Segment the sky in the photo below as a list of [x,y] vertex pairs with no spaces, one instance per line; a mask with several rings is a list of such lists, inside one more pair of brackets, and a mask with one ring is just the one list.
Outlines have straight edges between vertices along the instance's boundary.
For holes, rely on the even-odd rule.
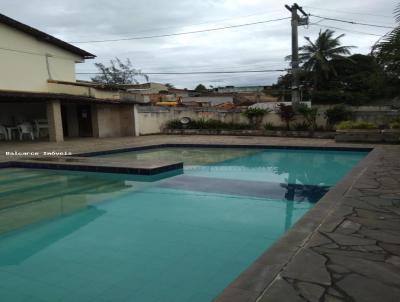
[[[202,30],[290,17],[290,13],[283,6],[292,2],[275,0],[114,0],[0,0],[1,13],[69,42],[115,39],[159,35]],[[288,63],[284,58],[291,53],[291,34],[290,19],[222,30],[177,36],[148,39],[98,43],[71,43],[96,55],[98,57],[76,66],[76,73],[96,72],[95,61],[107,64],[115,57],[125,60],[129,58],[135,68],[144,72],[186,72],[209,71],[272,70],[289,68]],[[393,10],[399,0],[345,0],[325,1],[301,0],[297,2],[308,13],[319,16],[394,27]],[[343,45],[355,46],[353,53],[369,53],[372,45],[390,29],[343,23],[311,16],[310,23],[319,23],[299,28],[299,45],[305,44],[304,36],[316,39],[319,31],[331,27],[338,34],[346,33],[342,41]],[[189,75],[150,75],[150,82],[170,83],[179,88],[193,88],[200,83],[209,86],[226,86],[269,85],[275,82],[283,72],[276,71],[267,73],[215,74]],[[90,75],[77,74],[77,79],[90,80]],[[138,77],[139,82],[145,82],[144,78]]]

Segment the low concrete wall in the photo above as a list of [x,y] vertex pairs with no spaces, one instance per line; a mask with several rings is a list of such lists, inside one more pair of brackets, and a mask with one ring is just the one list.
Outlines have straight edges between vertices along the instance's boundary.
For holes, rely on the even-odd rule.
[[353,130],[338,130],[336,133],[335,140],[338,142],[359,142],[380,143],[389,143],[400,144],[400,130],[359,130],[355,129]]
[[[203,119],[213,119],[225,122],[240,123],[248,123],[248,119],[243,115],[241,110],[225,110],[213,108],[202,108],[174,107],[170,108],[151,106],[138,106],[139,126],[139,134],[141,135],[162,133],[165,128],[167,122],[176,119],[180,119],[183,117],[188,117],[194,120]],[[399,114],[399,110],[392,110],[388,107],[364,106],[362,107],[349,107],[354,113],[354,119],[359,120],[364,120],[380,124],[385,121],[389,121]],[[278,127],[284,126],[278,114],[272,112],[264,116],[262,124],[270,123]],[[318,105],[319,115],[317,119],[317,125],[321,127],[326,127],[325,111],[334,105]],[[298,115],[291,124],[304,122],[303,116]]]
[[[141,135],[162,133],[165,128],[167,122],[176,119],[180,119],[183,117],[188,117],[194,120],[203,119],[214,119],[229,123],[248,123],[248,119],[244,116],[240,110],[219,110],[211,108],[174,108],[152,107],[143,107],[138,107],[139,122],[140,128],[139,132]],[[277,126],[284,126],[278,115],[274,113],[270,113],[264,117],[263,124],[267,123],[271,123]],[[298,121],[302,121],[301,116]]]
[[223,135],[246,136],[260,136],[283,137],[308,137],[318,138],[331,139],[335,138],[336,132],[332,132],[328,131],[324,132],[321,131],[317,131],[312,134],[308,131],[300,131],[268,130],[216,130],[194,129],[165,129],[163,133],[168,134],[198,135]]

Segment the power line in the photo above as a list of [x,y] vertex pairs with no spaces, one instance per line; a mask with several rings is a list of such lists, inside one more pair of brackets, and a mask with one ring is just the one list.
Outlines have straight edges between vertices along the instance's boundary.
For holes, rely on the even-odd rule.
[[[213,71],[219,71],[223,72],[225,70],[233,71],[250,70],[265,70],[278,69],[282,67],[283,60],[278,61],[272,61],[273,64],[260,64],[262,63],[252,65],[246,64],[242,64],[235,66],[229,65],[214,66],[216,64],[196,66],[191,66],[196,69],[190,69],[190,72],[205,72],[211,69]],[[86,73],[90,74],[95,73],[102,73],[95,70],[79,70],[78,74],[79,73]],[[157,66],[147,66],[147,68],[152,69],[154,68],[157,69]],[[170,72],[170,71],[166,70],[165,72]],[[185,70],[181,72],[186,72]],[[172,72],[176,71],[171,71]]]
[[281,10],[276,10],[274,11],[270,11],[261,13],[257,13],[245,15],[238,16],[230,18],[218,19],[202,22],[193,24],[176,26],[158,27],[150,28],[143,30],[137,31],[133,33],[131,32],[119,33],[116,35],[129,35],[156,31],[169,29],[182,28],[183,26],[187,27],[191,27],[208,24],[213,24],[225,22],[234,20],[243,19],[251,17],[264,15],[274,13],[281,12]]
[[304,5],[304,7],[312,9],[327,11],[330,11],[335,12],[348,14],[361,15],[373,16],[380,17],[391,18],[393,17],[389,15],[371,14],[369,13],[353,12],[341,10],[331,9],[323,8],[319,8],[311,6],[308,6]]
[[146,36],[117,39],[92,40],[90,41],[74,41],[68,43],[94,43],[115,42],[133,40],[138,40],[158,38],[176,36],[192,34],[207,32],[223,30],[248,26],[273,22],[289,19],[291,18],[289,17],[283,17],[285,18],[280,18],[274,19],[255,22],[235,25],[221,27],[202,30],[190,31],[178,33],[175,33],[159,35]]
[[345,20],[334,18],[320,16],[318,15],[310,14],[310,16],[312,16],[320,18],[327,20],[328,20],[345,23],[356,25],[370,26],[373,27],[390,29],[394,29],[394,27],[387,26],[374,24],[358,22],[354,21]]
[[364,32],[352,30],[342,28],[329,25],[325,25],[321,24],[310,23],[310,25],[315,26],[319,26],[330,29],[333,29],[347,31],[347,32],[361,34],[373,36],[382,37],[383,35],[371,33]]
[[[150,75],[190,75],[209,74],[229,74],[250,73],[259,73],[276,72],[280,72],[287,71],[287,69],[265,69],[263,70],[252,70],[230,71],[208,71],[186,72],[143,72],[143,74]],[[104,74],[101,72],[79,72],[75,74],[88,75]]]

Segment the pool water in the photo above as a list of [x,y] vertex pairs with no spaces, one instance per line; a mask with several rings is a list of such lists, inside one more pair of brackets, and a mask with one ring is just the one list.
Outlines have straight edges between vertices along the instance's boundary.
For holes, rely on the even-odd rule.
[[0,170],[0,302],[30,301],[68,301],[209,302],[278,239],[360,160],[365,156],[366,152],[287,150],[166,148],[114,154],[105,157],[184,160],[184,174],[161,179],[151,178],[146,179],[123,175],[10,168]]

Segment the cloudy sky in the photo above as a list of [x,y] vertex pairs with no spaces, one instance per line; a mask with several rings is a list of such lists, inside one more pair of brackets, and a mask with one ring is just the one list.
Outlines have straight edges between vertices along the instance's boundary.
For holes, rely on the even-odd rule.
[[[0,0],[1,13],[67,41],[92,41],[169,34],[208,29],[288,17],[289,13],[284,7],[290,1],[274,0],[116,0]],[[96,59],[77,66],[77,72],[96,72],[93,62],[106,63],[114,57],[131,60],[135,68],[141,69],[144,73],[151,72],[233,71],[240,70],[286,69],[289,65],[283,58],[291,52],[290,35],[290,20],[280,21],[224,30],[177,36],[149,39],[99,43],[73,43],[77,46],[97,55]],[[389,26],[394,26],[392,12],[398,0],[346,0],[324,1],[303,0],[298,2],[306,12],[319,16]],[[150,80],[154,82],[172,83],[178,88],[192,88],[199,83],[216,86],[236,85],[266,85],[275,82],[281,72],[254,74],[163,75],[151,75]],[[299,28],[299,39],[302,44],[305,36],[315,38],[320,29],[324,30],[328,27],[336,27],[335,32],[347,34],[342,40],[344,45],[358,46],[352,51],[362,53],[368,53],[372,44],[388,29],[348,24],[311,17],[310,22],[317,24]],[[88,75],[78,75],[79,79],[90,79]]]

